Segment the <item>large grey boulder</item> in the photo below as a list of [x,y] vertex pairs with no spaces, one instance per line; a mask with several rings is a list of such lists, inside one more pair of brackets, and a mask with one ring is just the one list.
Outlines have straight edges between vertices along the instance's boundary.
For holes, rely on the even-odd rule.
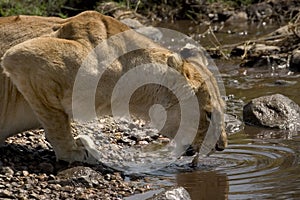
[[275,94],[273,95],[260,97],[252,100],[246,105],[244,106],[243,111],[243,118],[246,124],[261,126],[273,128],[293,130],[300,130],[300,107],[293,101],[287,97],[280,94]]

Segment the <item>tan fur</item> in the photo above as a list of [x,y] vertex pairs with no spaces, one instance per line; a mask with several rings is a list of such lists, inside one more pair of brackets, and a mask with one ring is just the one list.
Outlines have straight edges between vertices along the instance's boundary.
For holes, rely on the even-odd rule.
[[[129,30],[127,26],[112,18],[105,16],[93,11],[88,11],[67,19],[27,16],[23,16],[0,18],[0,36],[1,40],[0,57],[2,57],[2,67],[6,76],[1,71],[0,78],[0,142],[19,132],[43,125],[47,138],[52,145],[58,159],[69,161],[76,161],[93,162],[93,158],[82,145],[80,141],[73,138],[70,129],[70,121],[72,117],[72,94],[73,86],[77,72],[88,53],[102,41],[116,34]],[[194,146],[198,151],[208,126],[207,113],[216,112],[220,113],[224,106],[219,93],[215,79],[205,66],[201,66],[203,73],[199,74],[195,68],[187,61],[183,60],[175,54],[155,44],[150,40],[139,34],[125,36],[135,45],[146,44],[151,48],[131,52],[114,61],[107,71],[102,76],[97,91],[95,104],[99,115],[110,114],[111,94],[113,87],[122,75],[135,66],[145,63],[154,62],[168,65],[186,77],[190,86],[197,93],[201,114],[200,125]],[[148,87],[141,87],[133,96],[130,105],[133,113],[137,115],[143,115],[152,104],[166,99],[165,106],[170,108],[170,114],[177,112],[178,106],[176,100],[169,91],[155,85]],[[219,121],[219,126],[222,132],[218,144],[221,148],[226,146],[226,135],[222,116]],[[172,120],[164,129],[166,134],[172,137],[177,127]],[[120,51],[126,51],[126,44],[116,41]]]

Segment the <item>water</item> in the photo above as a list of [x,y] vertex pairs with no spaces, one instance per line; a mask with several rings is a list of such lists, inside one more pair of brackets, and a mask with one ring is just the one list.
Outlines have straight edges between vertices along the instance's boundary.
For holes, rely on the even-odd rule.
[[[204,162],[202,168],[192,171],[179,170],[173,173],[173,178],[171,182],[177,185],[182,186],[188,190],[193,199],[295,199],[300,198],[300,169],[299,164],[300,146],[299,148],[300,137],[296,136],[290,137],[285,133],[278,131],[273,131],[250,127],[246,127],[246,129],[235,135],[230,138],[230,146],[223,152],[214,154]],[[171,172],[168,176],[172,177]],[[167,173],[167,169],[163,172]]]
[[[193,200],[206,199],[300,199],[300,137],[299,133],[247,126],[237,133],[229,137],[229,146],[224,152],[218,152],[203,160],[201,165],[195,170],[190,169],[187,165],[174,165],[153,174],[149,176],[157,183],[157,187],[175,185],[182,186],[187,189]],[[287,69],[280,69],[277,67],[267,66],[259,68],[240,68],[235,61],[216,61],[222,75],[228,99],[227,104],[227,112],[235,115],[241,118],[242,112],[242,106],[250,100],[260,96],[278,93],[284,94],[300,105],[300,74],[292,73]],[[229,44],[255,37],[272,31],[275,27],[255,27],[257,26],[245,27],[229,27],[225,28],[217,35],[220,41]],[[184,31],[196,35],[203,32],[202,28],[185,28],[190,25],[186,22],[182,24],[172,25],[175,29]],[[243,32],[248,34],[240,34]]]

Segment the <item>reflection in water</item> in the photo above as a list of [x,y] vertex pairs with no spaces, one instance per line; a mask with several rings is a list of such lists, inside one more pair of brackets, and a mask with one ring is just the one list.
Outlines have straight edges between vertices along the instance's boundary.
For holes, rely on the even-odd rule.
[[214,171],[193,171],[195,172],[191,172],[181,173],[176,175],[176,180],[178,185],[184,187],[189,193],[192,199],[203,200],[201,199],[223,200],[228,199],[228,195],[229,185],[227,175],[225,174]]
[[[223,152],[219,152],[201,161],[203,166],[195,171],[186,172],[186,171],[169,172],[174,173],[176,184],[187,189],[193,200],[206,199],[296,199],[300,198],[300,136],[294,135],[287,138],[286,132],[282,131],[267,130],[260,128],[246,126],[246,130],[230,137],[230,146]],[[245,134],[250,132],[252,134]]]

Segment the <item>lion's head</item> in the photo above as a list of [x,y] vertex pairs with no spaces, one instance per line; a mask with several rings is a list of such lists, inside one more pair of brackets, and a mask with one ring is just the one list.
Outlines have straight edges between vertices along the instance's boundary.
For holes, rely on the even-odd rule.
[[[212,151],[216,150],[220,151],[224,150],[227,145],[227,135],[225,131],[224,112],[225,104],[221,97],[219,87],[217,83],[216,79],[211,71],[207,68],[206,63],[194,57],[186,59],[182,59],[181,55],[173,54],[168,58],[167,62],[169,66],[175,69],[183,75],[187,81],[189,86],[193,89],[197,98],[199,104],[200,118],[197,133],[194,139],[190,149],[193,153],[197,153],[202,150],[207,151],[210,145],[214,145],[214,149],[209,149]],[[217,141],[215,145],[211,143]],[[206,139],[204,138],[209,135]]]

